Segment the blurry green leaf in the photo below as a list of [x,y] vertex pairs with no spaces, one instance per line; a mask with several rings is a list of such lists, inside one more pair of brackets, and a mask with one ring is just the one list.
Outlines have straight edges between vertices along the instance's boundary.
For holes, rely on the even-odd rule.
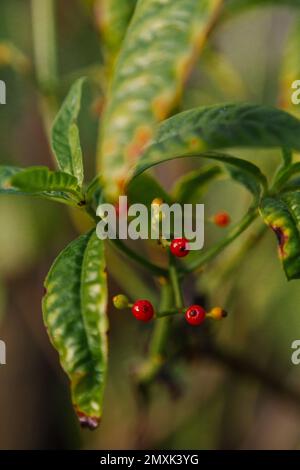
[[131,181],[127,189],[127,195],[129,199],[130,204],[141,203],[149,207],[154,199],[158,198],[162,199],[165,203],[170,203],[171,199],[167,193],[155,179],[150,175],[145,173],[140,175],[139,177]]
[[282,153],[284,165],[286,167],[290,166],[292,163],[292,153],[290,149],[284,148],[282,149]]
[[265,6],[276,6],[280,7],[284,6],[299,7],[300,5],[300,0],[228,0],[226,6],[225,10],[225,14],[229,14],[238,12],[248,9],[246,8],[251,8],[260,6],[264,7]]
[[226,169],[230,177],[237,182],[245,187],[256,199],[258,201],[261,191],[260,184],[259,186],[259,182],[255,177],[254,179],[252,174],[235,166],[231,165],[226,165]]
[[83,181],[83,170],[82,153],[80,145],[79,131],[77,125],[77,119],[79,114],[81,101],[82,89],[84,78],[80,78],[74,83],[69,92],[54,122],[52,130],[52,147],[58,163],[59,169],[76,177],[78,181],[79,185],[81,185]]
[[155,136],[149,145],[145,147],[142,156],[136,165],[135,170],[136,175],[157,164],[176,158],[188,156],[203,156],[209,150],[246,147],[253,148],[261,148],[286,147],[300,151],[300,121],[287,113],[278,109],[262,105],[244,104],[227,104],[194,109],[179,114],[163,122],[158,128]]
[[[201,85],[204,85],[199,87],[198,79],[193,87],[193,80],[191,86],[195,94],[197,94],[200,103],[206,104],[206,94],[209,93],[213,99],[212,103],[228,101],[244,101],[247,95],[245,83],[241,77],[240,73],[231,62],[227,54],[216,49],[210,44],[206,46],[198,65],[201,78]],[[189,87],[184,94],[190,93]],[[189,107],[193,107],[192,103]]]
[[97,175],[90,183],[87,188],[86,191],[86,199],[88,204],[92,205],[96,212],[96,210],[100,203],[103,202],[103,186],[101,181],[101,177]]
[[216,19],[216,15],[223,0],[165,0],[161,2],[154,0],[145,0],[138,2],[129,28],[116,63],[107,105],[103,118],[102,138],[99,150],[99,171],[103,177],[105,191],[110,199],[116,199],[122,191],[130,166],[141,156],[143,147],[153,136],[155,124],[167,117],[178,102],[187,76],[198,54],[202,49]]
[[108,60],[110,61],[114,59],[119,50],[125,35],[126,31],[134,10],[137,0],[96,0],[96,7],[99,12],[98,16],[99,20],[98,21],[103,44],[105,48]]
[[45,281],[46,294],[43,299],[43,311],[44,319],[51,341],[59,354],[61,363],[71,382],[72,402],[81,423],[92,428],[97,426],[102,414],[102,403],[106,378],[108,347],[107,339],[108,321],[106,313],[107,303],[107,289],[104,253],[104,244],[96,235],[95,230],[85,235],[72,242],[58,257],[54,263]]
[[195,194],[200,197],[203,193],[210,183],[219,177],[222,173],[221,167],[214,165],[210,165],[193,171],[192,171],[184,175],[179,179],[177,181],[172,192],[174,196],[174,200],[180,203],[187,203],[191,201],[195,196]]
[[260,213],[265,222],[274,232],[278,241],[278,248],[279,256],[282,262],[284,270],[288,280],[300,278],[300,191],[288,194],[274,197],[266,197],[262,202],[260,208]]

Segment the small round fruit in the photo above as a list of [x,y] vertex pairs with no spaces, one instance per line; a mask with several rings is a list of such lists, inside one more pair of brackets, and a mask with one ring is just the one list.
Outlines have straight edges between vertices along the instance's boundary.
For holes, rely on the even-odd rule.
[[147,300],[137,300],[132,307],[132,312],[135,317],[139,320],[144,322],[148,322],[149,321],[153,318],[154,314],[154,310],[152,304]]
[[155,198],[151,203],[151,205],[156,206],[161,206],[163,203],[163,199],[159,198]]
[[185,314],[186,321],[190,324],[194,326],[201,325],[204,321],[206,316],[206,312],[203,307],[202,307],[198,305],[192,305],[192,306],[188,308]]
[[229,214],[226,212],[222,212],[215,214],[213,219],[215,224],[216,225],[223,228],[223,227],[227,227],[230,224],[231,220]]
[[210,317],[215,320],[220,320],[224,318],[228,315],[226,311],[220,307],[214,307],[209,313],[209,317]]
[[129,300],[125,295],[121,294],[120,294],[113,297],[113,303],[115,307],[116,308],[121,310],[127,308],[129,305]]
[[171,253],[175,256],[180,258],[183,257],[187,256],[189,253],[189,244],[187,239],[183,238],[176,238],[171,241],[170,248]]

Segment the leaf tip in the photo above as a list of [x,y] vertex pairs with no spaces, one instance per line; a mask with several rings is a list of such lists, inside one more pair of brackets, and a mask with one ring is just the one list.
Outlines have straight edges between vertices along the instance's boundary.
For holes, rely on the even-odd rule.
[[81,427],[83,428],[87,428],[90,430],[95,430],[99,425],[101,420],[99,417],[93,416],[89,416],[81,411],[76,410],[76,413]]

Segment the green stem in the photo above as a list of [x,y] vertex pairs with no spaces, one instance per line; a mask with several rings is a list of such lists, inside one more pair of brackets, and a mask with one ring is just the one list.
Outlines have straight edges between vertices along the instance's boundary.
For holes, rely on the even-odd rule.
[[[149,349],[150,357],[140,370],[138,383],[143,384],[149,384],[155,377],[161,369],[165,361],[165,351],[167,339],[169,334],[172,317],[169,315],[156,322]],[[173,302],[173,298],[175,298],[175,303],[177,312],[182,310],[184,304],[182,292],[176,266],[174,259],[170,255],[169,276],[169,283],[164,284],[162,287],[162,293],[160,309],[162,311],[170,312]]]
[[[158,266],[148,260],[134,251],[125,244],[122,240],[118,239],[110,239],[109,241],[112,245],[114,247],[119,251],[126,255],[131,259],[142,266],[147,269],[151,272],[156,276],[167,277],[168,273],[167,269]],[[93,209],[90,204],[86,204],[85,209],[87,213],[94,221],[97,225],[98,220],[99,220]]]
[[55,95],[52,91],[56,89],[57,81],[57,52],[55,26],[55,0],[31,0],[33,39],[34,53],[35,71],[38,84],[41,93],[39,99],[39,103],[46,133],[50,137],[50,131],[57,109],[57,104]]
[[239,223],[229,232],[227,236],[218,243],[206,251],[201,255],[192,263],[191,263],[186,267],[181,270],[182,273],[187,273],[201,268],[219,254],[226,247],[230,244],[242,233],[250,226],[257,216],[257,209],[250,209],[247,213]]
[[184,306],[184,301],[181,287],[179,278],[178,273],[175,262],[171,257],[170,259],[169,274],[174,294],[175,300],[175,305],[177,309],[182,309]]
[[184,309],[183,308],[181,309],[173,309],[161,311],[157,313],[156,318],[158,319],[162,318],[179,314],[183,313]]
[[43,88],[47,88],[55,86],[57,79],[56,43],[55,24],[55,0],[31,0],[33,37],[36,73],[39,85]]
[[[159,372],[165,361],[165,354],[166,344],[170,329],[171,318],[163,318],[160,320],[155,322],[154,330],[149,347],[149,358],[140,366],[137,378],[138,385],[146,385],[152,382],[155,377]],[[171,284],[168,282],[162,285],[161,295],[160,310],[168,310],[172,304],[173,292]]]

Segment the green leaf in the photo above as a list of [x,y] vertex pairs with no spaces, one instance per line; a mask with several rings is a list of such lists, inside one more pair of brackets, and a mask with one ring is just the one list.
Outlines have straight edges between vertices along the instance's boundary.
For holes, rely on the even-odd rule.
[[185,81],[213,26],[223,0],[166,0],[162,1],[152,0],[144,0],[138,2],[116,63],[109,96],[103,119],[101,144],[99,148],[99,171],[102,175],[106,194],[114,201],[122,191],[129,167],[140,157],[143,146],[153,137],[154,125],[168,116],[174,108],[180,98]]
[[287,113],[278,109],[262,105],[244,104],[227,104],[194,109],[181,113],[165,121],[158,127],[155,137],[143,150],[143,155],[135,166],[134,173],[136,175],[157,164],[176,158],[188,156],[202,156],[211,150],[234,148],[262,148],[285,147],[300,151],[300,121]]
[[126,31],[134,10],[137,0],[106,0],[104,1],[100,0],[99,9],[98,21],[102,40],[107,57],[110,62],[114,59],[119,50],[125,35]]
[[11,178],[19,172],[22,171],[20,168],[11,166],[0,166],[0,194],[22,194],[22,193],[19,189],[15,188],[12,187],[11,182]]
[[43,310],[44,320],[52,343],[58,352],[61,364],[71,382],[72,402],[81,423],[92,428],[98,426],[102,413],[102,404],[107,371],[108,344],[107,340],[108,322],[106,313],[107,303],[107,288],[103,242],[98,238],[94,230],[74,241],[60,254],[54,263],[45,281],[46,294],[43,299]]
[[90,183],[87,188],[86,191],[86,199],[88,204],[89,204],[96,210],[99,205],[99,204],[103,202],[103,185],[101,179],[101,178],[98,174]]
[[171,203],[171,199],[167,192],[163,189],[161,185],[150,175],[145,173],[141,175],[137,178],[131,181],[127,189],[127,194],[130,204],[141,203],[145,205],[150,208],[151,204],[154,199],[158,198],[162,199],[165,203]]
[[79,132],[77,125],[77,119],[79,114],[81,101],[82,89],[84,78],[80,78],[74,83],[69,92],[54,122],[52,130],[52,148],[57,160],[58,165],[60,170],[76,177],[78,181],[79,185],[81,185],[83,181],[83,170],[82,153],[80,145]]
[[76,195],[79,193],[79,186],[76,178],[67,173],[51,171],[46,167],[30,167],[16,173],[11,179],[11,184],[25,192],[57,191],[63,191],[72,193]]
[[[226,165],[226,169],[231,179],[235,180],[238,183],[244,186],[254,197],[256,202],[258,203],[261,192],[261,188],[259,183],[259,179],[253,176],[252,172],[248,172],[244,169],[238,167],[234,165]],[[263,185],[265,187],[267,186]]]
[[71,205],[81,204],[83,197],[78,186],[76,178],[68,174],[61,172],[54,172],[45,167],[31,167],[24,169],[16,167],[4,166],[0,166],[0,194],[23,195],[31,196],[65,203]]
[[183,204],[191,202],[194,198],[196,194],[198,198],[203,194],[209,184],[216,179],[222,174],[222,170],[219,166],[213,165],[209,165],[202,168],[189,172],[178,179],[172,191],[173,195],[175,201]]
[[281,261],[288,280],[300,278],[300,191],[275,197],[266,197],[262,202],[260,208],[260,214],[265,222],[274,232],[278,241],[278,247],[279,257]]

